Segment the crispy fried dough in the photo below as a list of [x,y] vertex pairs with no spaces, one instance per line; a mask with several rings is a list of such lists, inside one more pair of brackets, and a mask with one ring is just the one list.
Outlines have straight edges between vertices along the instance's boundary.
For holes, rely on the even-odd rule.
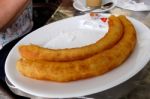
[[47,80],[61,82],[65,82],[83,79],[96,76],[101,75],[117,67],[121,64],[126,60],[133,50],[136,44],[136,32],[133,25],[132,24],[125,16],[119,16],[119,18],[121,21],[124,27],[124,34],[121,40],[113,47],[97,54],[89,58],[82,60],[66,62],[51,62],[43,61],[37,60],[39,61],[33,61],[25,59],[20,59],[17,63],[17,69],[24,75],[28,77],[35,78],[33,79]]
[[77,48],[67,49],[57,49],[59,50],[49,49],[43,48],[36,45],[23,45],[19,47],[19,51],[22,57],[31,60],[38,60],[55,61],[70,61],[83,59],[91,56],[96,54],[101,51],[105,50],[112,47],[113,46],[121,39],[123,32],[123,28],[119,20],[119,19],[114,16],[111,16],[109,19],[109,28],[110,26],[108,33],[101,39],[95,43],[90,45]]

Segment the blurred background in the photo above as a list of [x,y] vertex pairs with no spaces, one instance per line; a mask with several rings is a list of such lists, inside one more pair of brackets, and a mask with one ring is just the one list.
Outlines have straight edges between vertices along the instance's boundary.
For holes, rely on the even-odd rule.
[[36,29],[44,25],[48,20],[53,13],[54,13],[58,6],[61,2],[61,0],[33,0],[33,17],[34,25],[33,29]]

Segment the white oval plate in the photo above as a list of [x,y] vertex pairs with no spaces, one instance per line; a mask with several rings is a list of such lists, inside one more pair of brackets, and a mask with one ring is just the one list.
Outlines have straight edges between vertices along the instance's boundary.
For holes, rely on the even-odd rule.
[[[23,76],[16,70],[16,61],[19,59],[18,46],[22,44],[28,44],[32,43],[41,45],[58,35],[59,32],[63,30],[67,33],[72,33],[70,32],[75,31],[79,32],[78,36],[79,35],[84,33],[85,35],[78,40],[82,42],[86,39],[91,41],[89,42],[95,41],[100,37],[99,33],[100,34],[98,29],[83,27],[81,26],[82,22],[89,19],[88,13],[87,15],[84,15],[63,20],[47,25],[31,33],[18,42],[12,49],[9,54],[6,60],[5,66],[5,70],[6,76],[7,76],[9,81],[19,89],[27,93],[37,96],[41,97],[58,98],[76,97],[81,96],[97,93],[113,87],[121,83],[122,83],[130,78],[140,71],[146,64],[149,61],[150,57],[150,30],[143,24],[137,20],[130,18],[129,19],[134,25],[137,32],[137,43],[136,47],[134,51],[128,59],[119,67],[101,76],[96,77],[83,80],[76,81],[67,83],[59,83],[48,81],[43,81],[31,79]],[[88,31],[95,31],[93,32],[89,34]],[[92,33],[91,38],[87,37]],[[86,36],[86,32],[87,34],[88,36]],[[80,44],[80,42],[77,43]]]

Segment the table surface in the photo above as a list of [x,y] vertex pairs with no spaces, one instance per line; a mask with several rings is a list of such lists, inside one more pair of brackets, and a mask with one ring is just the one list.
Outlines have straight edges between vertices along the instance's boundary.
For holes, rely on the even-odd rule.
[[[142,71],[124,83],[119,85],[115,87],[100,93],[95,94],[88,96],[84,96],[87,97],[95,99],[100,99],[101,96],[101,99],[135,99],[150,99],[150,94],[149,96],[150,88],[150,62],[149,62]],[[82,14],[81,13],[75,10],[72,6],[72,1],[68,0],[67,2],[61,4],[55,12],[50,18],[47,22],[47,24],[51,23],[52,22],[60,20],[65,18],[72,17],[78,15]],[[149,27],[150,29],[150,12],[135,12],[115,7],[115,8],[108,12],[107,13],[122,15],[127,15],[135,18],[139,20]],[[5,90],[0,87],[0,98],[1,99],[1,97],[2,96],[6,96]],[[21,92],[19,90],[17,94],[22,95],[24,95],[25,94]],[[40,97],[28,96],[36,99],[40,99],[38,98]],[[83,99],[85,97],[79,97]],[[2,98],[3,99],[5,99],[6,98]],[[41,99],[43,99],[43,98],[39,98]],[[10,96],[9,94],[8,96]],[[9,99],[11,99],[10,97]]]

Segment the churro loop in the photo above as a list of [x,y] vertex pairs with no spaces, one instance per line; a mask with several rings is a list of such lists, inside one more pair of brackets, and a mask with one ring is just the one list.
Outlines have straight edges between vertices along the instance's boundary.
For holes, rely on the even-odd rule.
[[39,60],[35,61],[24,59],[20,59],[17,63],[17,69],[24,75],[31,78],[42,80],[47,80],[61,82],[65,82],[83,79],[96,76],[101,75],[121,65],[129,56],[134,49],[134,48],[136,44],[136,32],[133,25],[132,24],[125,16],[121,16],[117,17],[119,18],[124,28],[124,34],[121,40],[115,45],[111,48],[97,54],[91,57],[87,58],[83,60],[79,60],[67,62],[51,62]]

